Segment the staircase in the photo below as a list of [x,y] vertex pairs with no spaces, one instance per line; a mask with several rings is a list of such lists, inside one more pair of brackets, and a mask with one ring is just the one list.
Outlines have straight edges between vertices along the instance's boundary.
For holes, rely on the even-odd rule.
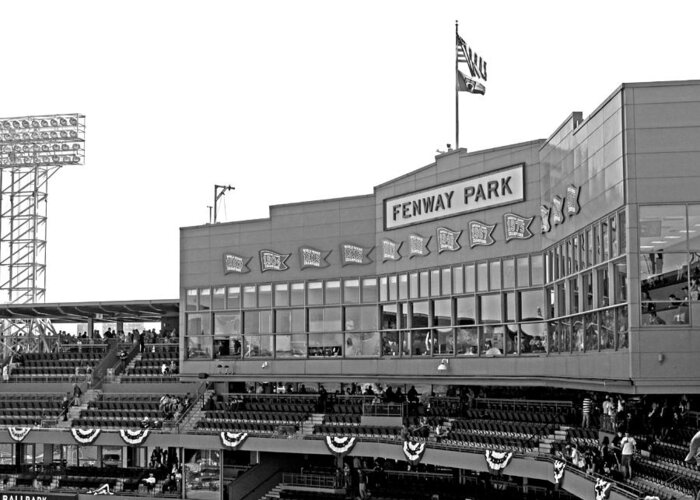
[[208,390],[203,393],[203,398],[198,400],[185,414],[180,424],[180,433],[190,433],[194,431],[197,422],[204,417],[204,412],[203,408],[208,402],[214,394],[214,390]]
[[114,377],[114,383],[121,383],[121,377],[129,373],[134,367],[136,363],[142,359],[142,353],[140,352],[135,355],[126,367],[118,376]]
[[323,423],[323,420],[326,414],[313,413],[311,417],[303,422],[300,431],[302,435],[313,435],[314,427]]
[[554,430],[554,434],[551,434],[545,437],[539,439],[538,450],[540,454],[544,454],[548,455],[551,454],[552,446],[553,443],[557,443],[563,446],[566,442],[567,436],[567,431],[569,427],[561,425]]
[[77,406],[71,406],[69,409],[67,421],[63,421],[60,417],[57,426],[59,428],[71,428],[73,420],[79,418],[81,412],[87,409],[90,403],[97,400],[101,397],[102,390],[94,389],[89,389],[81,396],[81,405]]
[[280,492],[283,490],[283,486],[282,486],[278,484],[269,491],[258,500],[266,500],[277,499],[281,498]]

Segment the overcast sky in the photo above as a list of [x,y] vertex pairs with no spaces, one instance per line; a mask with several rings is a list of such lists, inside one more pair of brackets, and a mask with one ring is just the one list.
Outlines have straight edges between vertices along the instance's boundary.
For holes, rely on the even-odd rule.
[[46,299],[50,302],[177,298],[179,283],[179,227],[207,223],[215,183],[235,185],[220,208],[220,221],[267,217],[269,205],[371,193],[373,186],[432,162],[437,149],[454,142],[454,21],[460,19],[460,34],[489,64],[486,96],[461,94],[461,146],[473,151],[549,136],[571,111],[582,111],[585,117],[622,82],[700,78],[697,2],[521,2],[301,1],[177,2],[135,1],[101,2],[0,0],[3,42],[0,85],[0,117],[55,113],[84,113],[86,117],[86,165],[65,167],[50,181]]

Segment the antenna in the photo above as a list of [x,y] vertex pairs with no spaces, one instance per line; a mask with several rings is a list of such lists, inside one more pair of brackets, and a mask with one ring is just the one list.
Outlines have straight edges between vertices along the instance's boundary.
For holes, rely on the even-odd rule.
[[216,224],[217,222],[217,212],[218,200],[223,196],[224,196],[226,192],[231,190],[235,190],[235,187],[222,185],[215,185],[214,199],[213,210],[213,223]]

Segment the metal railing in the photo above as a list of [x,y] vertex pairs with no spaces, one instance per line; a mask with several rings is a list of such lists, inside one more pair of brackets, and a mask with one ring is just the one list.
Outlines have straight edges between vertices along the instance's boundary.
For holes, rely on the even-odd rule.
[[400,404],[387,403],[375,404],[364,404],[363,405],[363,416],[374,416],[397,417],[403,417],[404,411],[404,405]]
[[339,486],[335,476],[314,474],[292,473],[283,473],[282,479],[282,483],[286,485],[314,488],[322,488],[329,489],[338,488]]
[[540,409],[548,407],[552,407],[558,410],[563,409],[569,410],[573,409],[573,404],[571,401],[551,400],[513,399],[501,398],[474,398],[474,408],[499,409],[507,409],[519,406],[529,409]]

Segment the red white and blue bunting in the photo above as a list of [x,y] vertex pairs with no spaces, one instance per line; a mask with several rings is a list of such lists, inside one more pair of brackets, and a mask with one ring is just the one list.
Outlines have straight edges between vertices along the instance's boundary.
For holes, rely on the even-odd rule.
[[595,485],[595,500],[607,500],[613,483],[601,479],[597,479]]
[[12,439],[17,442],[20,442],[27,436],[31,429],[30,427],[8,427],[9,434]]
[[325,441],[328,448],[331,453],[337,456],[343,456],[350,452],[354,446],[356,441],[356,437],[334,436],[326,436]]
[[223,431],[220,433],[220,437],[222,445],[235,450],[237,449],[244,443],[248,436],[248,432],[238,432],[240,433]]
[[149,429],[140,429],[136,430],[126,429],[122,429],[119,431],[122,439],[126,444],[131,445],[140,445],[145,441],[149,434]]
[[559,460],[555,460],[553,464],[554,475],[554,479],[556,484],[560,484],[560,483],[565,471],[566,463]]
[[87,494],[98,495],[114,495],[114,494],[110,489],[110,487],[108,483],[106,483],[101,486],[100,487],[93,490],[89,490],[88,489]]
[[83,429],[79,428],[71,428],[71,432],[75,440],[79,443],[83,445],[87,445],[93,443],[99,435],[101,431],[100,429],[94,428]]
[[486,461],[490,471],[496,473],[500,473],[509,463],[513,455],[513,452],[502,452],[487,450],[485,452]]
[[404,454],[408,462],[413,466],[417,465],[421,460],[425,452],[426,447],[426,443],[424,442],[404,441],[402,449]]

